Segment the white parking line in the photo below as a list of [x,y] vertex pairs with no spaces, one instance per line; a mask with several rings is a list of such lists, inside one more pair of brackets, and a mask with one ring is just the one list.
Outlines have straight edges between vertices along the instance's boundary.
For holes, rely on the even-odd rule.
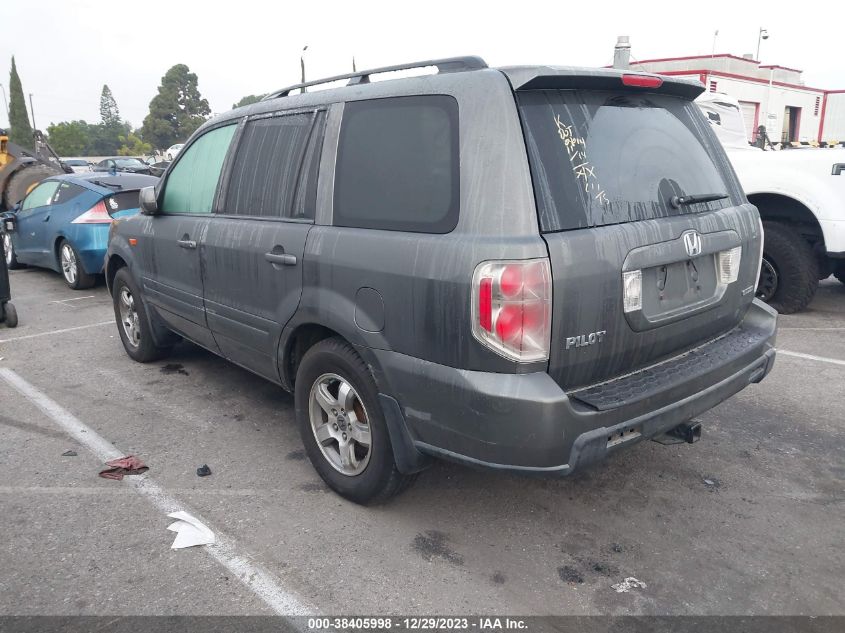
[[95,298],[95,295],[90,295],[88,296],[76,297],[62,300],[58,300],[50,301],[50,303],[65,305],[68,307],[76,307],[68,304],[72,302],[83,300],[91,298]]
[[[218,539],[216,543],[201,548],[239,579],[244,585],[261,599],[278,615],[306,615],[315,612],[282,586],[270,573],[244,555],[238,552],[232,539],[222,534],[197,513],[171,496],[148,475],[124,478],[123,483],[132,486],[137,492],[145,497],[164,514],[182,509],[199,518],[214,531]],[[125,455],[125,454],[73,415],[10,369],[0,367],[0,377],[45,414],[49,418],[103,462]]]
[[829,363],[837,365],[845,366],[845,360],[836,359],[807,354],[780,349],[778,349],[776,354],[790,356],[803,359],[816,361]]
[[107,325],[114,325],[116,321],[113,320],[57,330],[53,330],[46,332],[2,339],[0,339],[0,343],[10,342],[24,340],[46,336],[68,333],[74,331]]

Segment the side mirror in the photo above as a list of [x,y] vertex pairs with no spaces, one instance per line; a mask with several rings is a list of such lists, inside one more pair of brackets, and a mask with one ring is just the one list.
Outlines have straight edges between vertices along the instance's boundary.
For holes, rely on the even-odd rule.
[[139,194],[140,212],[145,215],[156,215],[158,212],[158,208],[155,189],[152,185],[141,189]]

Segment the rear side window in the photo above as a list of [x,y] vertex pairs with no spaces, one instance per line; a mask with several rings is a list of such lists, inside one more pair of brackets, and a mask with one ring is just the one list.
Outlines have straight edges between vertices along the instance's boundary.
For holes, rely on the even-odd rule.
[[228,125],[207,132],[193,143],[187,150],[180,154],[178,162],[173,168],[166,182],[162,207],[164,213],[210,213],[222,166],[235,130],[236,125]]
[[319,143],[322,139],[324,112],[277,116],[248,121],[238,146],[227,189],[224,213],[248,216],[280,218],[313,218],[316,193],[316,172],[312,165],[319,160]]
[[458,105],[453,97],[442,95],[429,95],[349,102],[345,105],[339,141],[334,194],[334,225],[342,226],[433,233],[445,233],[454,229],[457,223],[459,206]]
[[548,232],[623,223],[718,209],[738,203],[730,198],[674,208],[669,202],[673,196],[701,194],[730,194],[732,190],[718,166],[721,160],[706,122],[693,102],[662,95],[570,90],[518,91],[517,100],[525,131],[541,229]]
[[66,182],[61,182],[53,195],[52,202],[53,205],[63,204],[89,191],[89,190],[78,185]]

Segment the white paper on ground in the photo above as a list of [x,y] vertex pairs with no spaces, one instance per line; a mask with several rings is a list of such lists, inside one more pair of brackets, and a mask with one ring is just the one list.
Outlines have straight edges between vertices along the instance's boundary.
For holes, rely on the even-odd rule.
[[184,511],[178,511],[166,515],[171,518],[177,519],[177,521],[168,526],[168,530],[176,532],[177,536],[171,546],[171,549],[178,549],[201,545],[212,544],[215,542],[215,538],[214,533],[196,518]]

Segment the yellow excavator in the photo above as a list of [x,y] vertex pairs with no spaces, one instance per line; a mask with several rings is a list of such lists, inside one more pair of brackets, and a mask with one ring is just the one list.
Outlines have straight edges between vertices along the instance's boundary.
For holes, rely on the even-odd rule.
[[34,151],[27,150],[9,140],[5,130],[0,129],[0,211],[9,210],[22,199],[41,181],[50,176],[63,173],[72,173],[72,169],[64,164],[39,131],[34,131]]

